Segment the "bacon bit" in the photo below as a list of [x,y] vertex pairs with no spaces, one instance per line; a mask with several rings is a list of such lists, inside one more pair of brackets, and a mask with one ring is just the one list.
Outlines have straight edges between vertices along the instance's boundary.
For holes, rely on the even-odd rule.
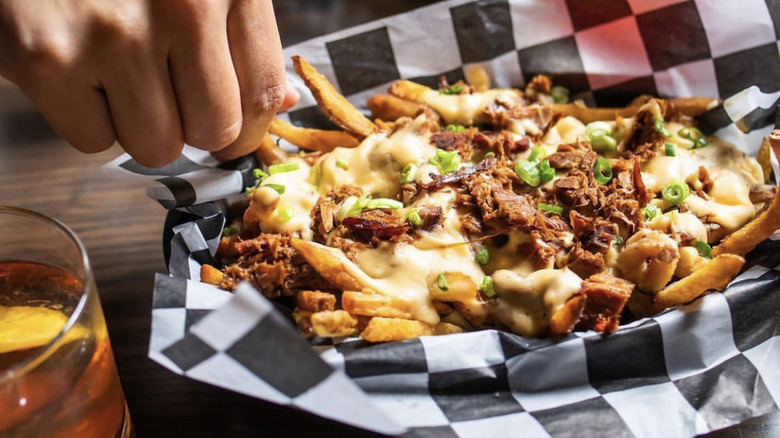
[[[408,224],[402,223],[397,219],[394,221],[390,220],[386,221],[374,219],[369,219],[359,216],[354,217],[349,217],[344,219],[341,224],[352,232],[363,241],[371,241],[375,239],[384,240],[388,240],[392,238],[409,232],[411,228]],[[396,217],[388,215],[388,217]]]
[[583,248],[580,242],[578,242],[574,249],[569,254],[567,260],[567,267],[582,278],[587,278],[602,271],[605,266],[605,261],[603,256],[600,252],[595,254]]
[[434,146],[440,149],[451,151],[456,150],[464,160],[470,160],[473,153],[473,147],[469,139],[472,134],[472,129],[467,131],[458,133],[452,132],[438,132],[433,134],[430,139]]
[[638,156],[633,156],[633,185],[636,192],[636,197],[640,208],[644,207],[650,200],[653,195],[646,190],[641,174],[641,165],[640,160]]

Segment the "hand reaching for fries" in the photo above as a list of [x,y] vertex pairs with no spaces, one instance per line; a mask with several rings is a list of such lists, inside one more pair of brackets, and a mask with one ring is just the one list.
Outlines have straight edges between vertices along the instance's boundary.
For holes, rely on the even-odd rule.
[[213,152],[217,158],[227,160],[249,153],[259,145],[275,112],[292,106],[298,98],[294,91],[286,90],[281,44],[271,3],[266,1],[160,2],[137,0],[71,0],[41,3],[22,0],[0,0],[0,74],[19,85],[32,100],[54,129],[78,150],[89,153],[106,150],[115,140],[142,165],[157,167],[173,162],[179,155],[184,143]]

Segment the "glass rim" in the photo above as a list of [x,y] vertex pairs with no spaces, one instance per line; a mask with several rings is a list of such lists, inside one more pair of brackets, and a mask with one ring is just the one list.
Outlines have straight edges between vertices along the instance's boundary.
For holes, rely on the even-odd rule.
[[84,268],[84,278],[82,282],[81,295],[77,304],[65,324],[55,337],[45,344],[38,347],[34,353],[15,364],[0,374],[0,385],[23,376],[37,365],[38,361],[48,356],[71,329],[82,314],[86,306],[93,275],[85,247],[74,231],[61,221],[57,219],[36,211],[17,207],[0,205],[0,215],[10,214],[33,217],[48,223],[63,232],[65,236],[74,244],[81,258],[81,263]]

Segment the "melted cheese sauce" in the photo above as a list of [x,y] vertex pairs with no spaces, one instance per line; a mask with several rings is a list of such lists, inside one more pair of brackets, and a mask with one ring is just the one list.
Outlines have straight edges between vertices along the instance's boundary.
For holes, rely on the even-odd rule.
[[576,142],[579,139],[585,139],[586,125],[575,118],[570,116],[566,116],[561,118],[555,125],[551,127],[543,138],[544,146],[548,153],[555,152],[559,144],[567,144]]
[[558,311],[570,297],[580,289],[582,281],[577,275],[567,269],[560,270],[544,269],[525,275],[507,270],[498,270],[492,274],[496,294],[499,299],[495,301],[495,314],[498,320],[516,333],[527,336],[537,336],[543,334],[548,328],[551,315]]
[[485,122],[481,111],[497,100],[514,103],[520,102],[521,98],[517,91],[509,89],[494,89],[476,93],[457,95],[449,95],[441,94],[436,90],[429,90],[422,94],[421,101],[436,111],[447,124],[454,124],[471,125]]
[[[320,166],[321,174],[318,190],[323,195],[333,188],[348,185],[360,186],[363,191],[377,197],[393,198],[400,190],[400,171],[408,164],[420,165],[436,154],[436,147],[430,144],[424,116],[420,116],[409,125],[391,133],[379,133],[369,136],[357,148],[338,148],[322,157],[316,165]],[[348,163],[348,168],[344,169],[336,165],[337,160]]]
[[[283,231],[300,233],[302,239],[311,240],[313,235],[310,214],[319,197],[315,187],[308,182],[311,167],[298,157],[290,160],[299,163],[299,168],[294,171],[278,173],[270,176],[261,183],[261,190],[255,190],[250,198],[250,206],[258,217],[261,230],[267,233],[277,233]],[[285,186],[285,192],[275,197],[269,191],[268,184],[276,184]],[[288,209],[292,213],[291,218],[287,219],[280,214],[284,209]],[[270,202],[276,208],[268,208]]]
[[700,220],[720,224],[731,233],[756,216],[756,210],[749,197],[750,185],[763,183],[763,174],[759,164],[731,145],[716,138],[708,138],[708,146],[697,149],[687,149],[693,146],[691,141],[681,138],[676,133],[684,126],[674,123],[666,123],[666,128],[673,134],[667,141],[676,145],[676,156],[657,155],[643,165],[642,176],[646,189],[658,194],[667,184],[676,181],[684,181],[695,187],[701,186],[698,180],[698,170],[701,165],[707,169],[714,184],[709,193],[711,199],[704,199],[692,193],[684,202]]

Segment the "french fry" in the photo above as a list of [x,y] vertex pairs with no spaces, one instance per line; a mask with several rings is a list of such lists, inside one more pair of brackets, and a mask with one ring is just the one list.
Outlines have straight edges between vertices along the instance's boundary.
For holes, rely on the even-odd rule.
[[444,302],[463,301],[473,299],[477,294],[477,286],[468,275],[458,272],[442,272],[444,273],[433,274],[429,275],[427,282],[429,295],[435,300],[446,301]]
[[367,316],[374,316],[407,319],[413,319],[409,303],[398,298],[375,294],[350,291],[346,291],[342,293],[341,302],[342,308],[351,314]]
[[311,337],[315,334],[311,322],[311,316],[313,312],[307,310],[295,309],[292,314],[293,319],[302,334],[307,337]]
[[216,268],[207,264],[201,265],[200,273],[201,281],[208,284],[219,286],[222,281],[224,276],[223,272]]
[[655,297],[653,308],[654,314],[670,307],[684,304],[692,301],[700,296],[708,290],[722,290],[739,271],[745,262],[744,258],[738,255],[730,254],[722,254],[709,261],[701,268],[689,275],[671,284],[659,292]]
[[267,165],[279,163],[286,161],[290,156],[281,148],[274,141],[267,133],[254,153],[259,160]]
[[405,100],[418,103],[422,103],[424,94],[433,90],[425,85],[418,84],[414,82],[406,80],[397,80],[390,85],[389,92],[392,95]]
[[688,98],[674,98],[668,100],[669,104],[667,114],[673,114],[691,116],[697,116],[703,113],[709,109],[713,103],[717,103],[717,100],[711,98],[699,97],[690,97]]
[[[712,251],[713,256],[729,254],[745,255],[772,234],[776,230],[780,227],[780,197],[777,193],[766,210],[765,210],[757,217],[743,227],[728,236],[717,246]],[[768,142],[776,157],[780,157],[780,130],[774,129],[768,137]]]
[[320,275],[336,287],[342,290],[363,290],[363,285],[351,271],[358,268],[338,250],[312,242],[299,239],[292,239],[292,245]]
[[269,128],[270,133],[278,136],[300,148],[305,149],[323,152],[329,152],[333,150],[337,147],[352,148],[359,145],[359,141],[348,133],[341,131],[332,131],[298,127],[283,121],[275,118],[272,121]]
[[394,121],[402,117],[414,117],[420,107],[419,103],[403,99],[392,95],[382,94],[377,94],[368,99],[367,106],[372,113],[373,117],[385,121]]
[[435,327],[419,321],[404,319],[379,317],[375,317],[370,320],[368,324],[361,334],[362,338],[369,342],[375,343],[384,342],[398,341],[415,338],[422,336],[431,335],[435,333]]
[[296,294],[296,300],[298,308],[302,310],[306,310],[316,312],[327,310],[334,310],[336,299],[335,295],[326,292],[316,291],[301,291]]
[[[565,116],[571,116],[578,119],[585,124],[597,121],[610,121],[615,120],[618,116],[626,118],[635,116],[641,106],[645,104],[649,99],[644,96],[633,100],[630,105],[620,108],[592,108],[585,106],[580,103],[556,104],[552,105],[553,111],[561,113]],[[676,114],[680,115],[695,116],[705,112],[713,100],[708,98],[697,98],[678,98],[666,100],[668,105],[666,115]]]
[[296,72],[303,80],[312,93],[319,106],[334,123],[360,140],[376,132],[377,128],[375,124],[368,119],[349,102],[344,96],[337,92],[333,85],[321,74],[300,56],[292,56],[293,65]]
[[567,300],[561,308],[552,314],[550,321],[549,332],[552,335],[560,335],[569,333],[574,327],[579,320],[585,307],[587,297],[584,295],[578,295]]
[[358,320],[344,310],[326,311],[312,313],[310,317],[311,326],[315,334],[322,337],[331,337],[352,336],[358,334]]
[[491,80],[489,75],[485,68],[479,65],[470,65],[464,69],[464,75],[467,83],[473,87],[478,92],[483,92],[489,89],[491,85]]
[[762,169],[765,183],[768,182],[772,172],[771,157],[771,149],[768,137],[763,139],[761,146],[757,152],[756,159],[760,165]]
[[457,325],[445,322],[441,322],[434,327],[433,335],[445,335],[450,334],[463,333],[465,330]]

